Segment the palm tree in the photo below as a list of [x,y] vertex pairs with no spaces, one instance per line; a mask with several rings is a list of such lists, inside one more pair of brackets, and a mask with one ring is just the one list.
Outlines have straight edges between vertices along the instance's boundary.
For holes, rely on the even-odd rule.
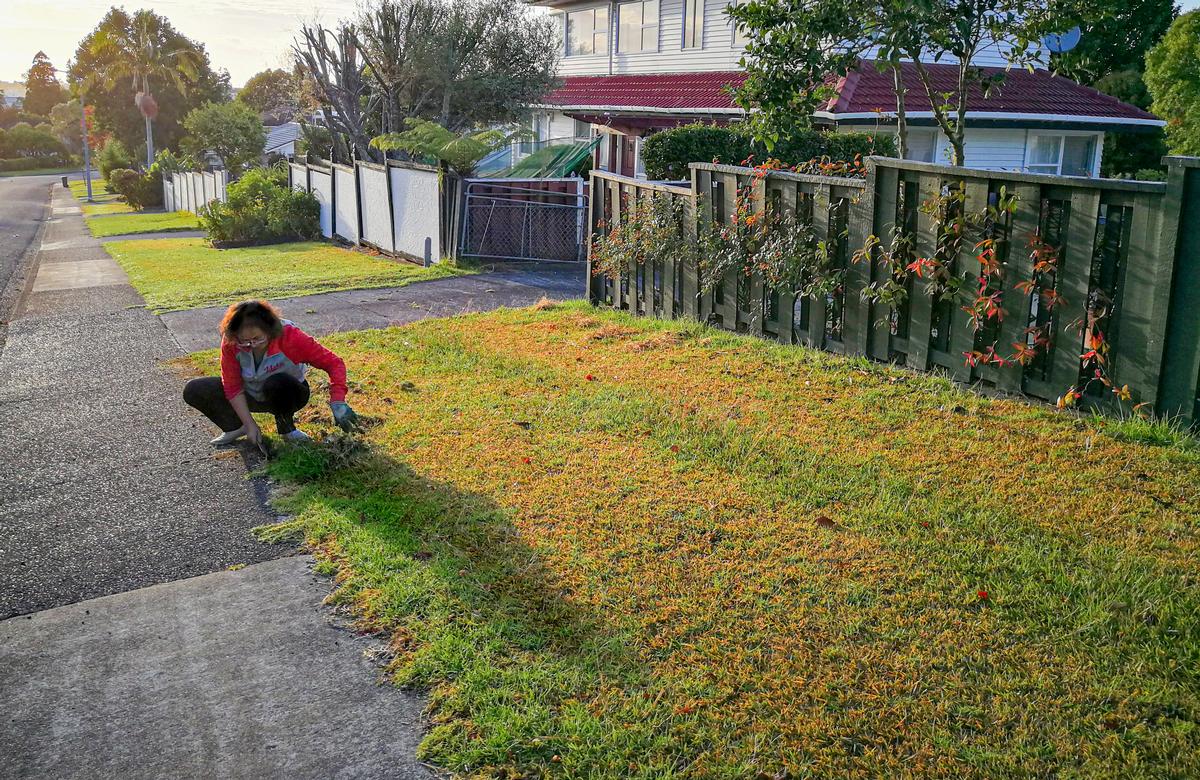
[[131,78],[135,94],[134,102],[144,117],[148,166],[154,162],[152,123],[157,114],[157,105],[150,89],[151,78],[170,80],[183,92],[198,78],[204,63],[203,55],[191,41],[176,31],[166,19],[148,10],[139,10],[131,16],[121,9],[113,9],[98,29],[90,47],[92,53],[102,65],[86,81],[111,89],[120,79]]

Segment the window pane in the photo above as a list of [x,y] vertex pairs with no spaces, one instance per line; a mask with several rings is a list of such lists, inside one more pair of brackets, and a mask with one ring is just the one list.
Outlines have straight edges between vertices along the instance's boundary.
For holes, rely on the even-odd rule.
[[1041,166],[1048,165],[1057,166],[1060,160],[1060,148],[1061,140],[1060,136],[1043,135],[1035,137],[1030,159],[1030,167],[1036,165]]
[[618,7],[619,11],[618,15],[619,29],[618,50],[622,53],[637,52],[640,48],[640,31],[642,19],[642,4],[638,2],[622,3]]
[[646,0],[642,5],[643,22],[642,37],[642,51],[657,51],[658,47],[659,17],[659,0]]
[[703,35],[705,0],[686,0],[684,12],[684,35],[683,48],[703,48]]
[[607,7],[594,9],[594,18],[593,53],[598,54],[604,54],[608,52],[609,15]]
[[936,146],[936,135],[931,132],[910,131],[908,137],[907,159],[915,161],[933,163]]
[[567,15],[567,38],[568,42],[567,51],[568,56],[589,54],[593,54],[593,37],[594,15],[593,11],[574,12]]
[[1058,171],[1057,165],[1046,165],[1042,166],[1036,165],[1030,165],[1026,167],[1029,173],[1036,173],[1056,175]]
[[[735,46],[745,46],[748,42],[747,37],[740,27],[734,23],[733,28],[733,42]],[[737,6],[742,4],[742,0],[733,0],[732,5]]]
[[1065,140],[1061,174],[1071,176],[1090,176],[1093,170],[1094,138],[1086,136],[1068,136]]

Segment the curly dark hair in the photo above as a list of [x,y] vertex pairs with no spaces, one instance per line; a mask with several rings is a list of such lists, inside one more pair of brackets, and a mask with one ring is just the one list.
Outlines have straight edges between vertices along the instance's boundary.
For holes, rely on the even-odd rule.
[[231,305],[227,310],[220,324],[220,331],[223,339],[227,341],[235,341],[239,330],[246,324],[258,325],[272,340],[282,335],[284,326],[280,312],[266,300],[250,300]]

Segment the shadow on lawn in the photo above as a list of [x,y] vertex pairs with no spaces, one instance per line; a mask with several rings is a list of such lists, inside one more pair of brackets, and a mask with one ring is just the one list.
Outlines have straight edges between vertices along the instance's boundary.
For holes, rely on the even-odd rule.
[[[352,437],[337,435],[316,446],[282,448],[267,473],[289,487],[277,502],[293,519],[259,530],[268,541],[303,532],[307,545],[339,582],[330,602],[351,606],[362,630],[393,632],[393,648],[398,655],[392,667],[398,682],[430,684],[465,675],[466,666],[489,672],[540,660],[580,667],[584,678],[614,675],[631,682],[641,675],[625,640],[590,607],[572,602],[570,588],[543,562],[543,556],[527,543],[507,512],[486,496],[427,478],[413,471],[410,465]],[[551,653],[537,660],[531,654]]]

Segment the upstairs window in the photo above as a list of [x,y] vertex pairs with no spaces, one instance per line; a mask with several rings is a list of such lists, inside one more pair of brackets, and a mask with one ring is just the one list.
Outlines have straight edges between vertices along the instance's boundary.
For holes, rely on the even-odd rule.
[[[742,28],[735,20],[729,19],[732,26],[732,38],[733,46],[739,48],[746,46],[750,39]],[[733,0],[731,5],[736,6],[741,5],[744,0]]]
[[609,16],[607,6],[566,13],[566,56],[579,56],[599,54],[606,54],[608,50]]
[[682,49],[703,48],[705,4],[705,0],[684,0],[683,38]]
[[622,54],[657,51],[659,38],[659,0],[641,0],[634,2],[623,2],[618,7],[619,34],[618,43],[618,51]]

